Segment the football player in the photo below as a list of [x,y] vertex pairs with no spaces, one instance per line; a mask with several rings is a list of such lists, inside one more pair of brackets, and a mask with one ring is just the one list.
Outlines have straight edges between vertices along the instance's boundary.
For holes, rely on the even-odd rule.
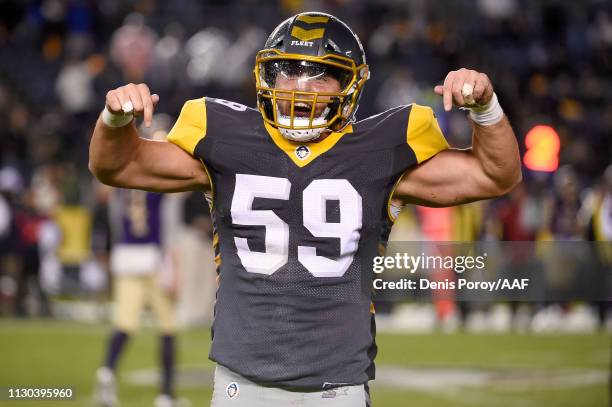
[[350,27],[329,14],[308,12],[291,17],[276,28],[256,56],[254,72],[257,92],[257,110],[229,101],[205,97],[186,102],[166,142],[152,142],[139,138],[132,117],[140,114],[148,124],[159,97],[144,84],[129,84],[107,92],[106,106],[97,123],[90,147],[90,169],[100,181],[111,185],[157,191],[209,190],[215,225],[219,283],[210,358],[217,362],[212,405],[259,406],[290,405],[368,406],[368,381],[374,378],[375,328],[371,304],[372,259],[395,216],[389,205],[392,197],[414,204],[444,207],[499,196],[511,190],[521,179],[519,154],[516,139],[485,74],[465,69],[450,72],[435,92],[442,96],[446,111],[454,105],[468,108],[473,131],[473,148],[461,151],[449,147],[430,108],[413,104],[402,105],[357,122],[354,118],[364,86],[370,75],[363,47]]
[[104,364],[96,372],[96,385],[94,398],[97,404],[104,407],[114,407],[118,405],[116,386],[116,373],[119,360],[129,339],[139,328],[141,315],[145,307],[150,307],[155,315],[160,334],[159,344],[161,370],[160,391],[154,402],[155,407],[170,407],[184,404],[182,399],[175,399],[173,390],[174,384],[176,318],[175,313],[175,293],[171,283],[167,285],[162,277],[172,273],[172,268],[169,252],[162,243],[162,216],[163,194],[130,189],[118,189],[113,192],[113,198],[110,205],[113,245],[110,258],[110,269],[114,276],[113,283],[113,331],[109,338],[106,348]]

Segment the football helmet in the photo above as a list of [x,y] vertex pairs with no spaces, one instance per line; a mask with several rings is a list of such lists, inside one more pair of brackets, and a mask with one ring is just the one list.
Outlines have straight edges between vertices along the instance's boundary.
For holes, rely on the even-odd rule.
[[316,12],[307,12],[298,14],[286,20],[276,27],[265,43],[264,49],[257,53],[254,71],[257,94],[257,104],[265,122],[277,128],[286,139],[301,142],[317,139],[325,130],[340,131],[354,120],[364,85],[369,76],[369,70],[362,44],[354,32],[344,23],[332,15]]

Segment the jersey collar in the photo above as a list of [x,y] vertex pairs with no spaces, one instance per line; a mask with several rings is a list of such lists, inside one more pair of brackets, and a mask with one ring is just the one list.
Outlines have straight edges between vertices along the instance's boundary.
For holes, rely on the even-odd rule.
[[341,132],[333,132],[323,140],[319,142],[296,142],[289,140],[280,134],[279,130],[268,123],[264,122],[265,127],[272,140],[277,147],[287,154],[296,166],[300,167],[304,167],[315,159],[329,150],[346,134],[354,132],[351,124],[347,125]]

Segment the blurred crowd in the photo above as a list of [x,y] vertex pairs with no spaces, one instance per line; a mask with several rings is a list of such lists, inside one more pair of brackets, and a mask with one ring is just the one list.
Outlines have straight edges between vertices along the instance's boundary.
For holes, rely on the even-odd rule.
[[[161,99],[157,109],[157,128],[167,132],[185,100],[205,95],[255,105],[255,90],[251,75],[255,52],[261,48],[269,32],[286,17],[303,10],[328,11],[349,23],[363,41],[372,74],[357,115],[359,119],[397,105],[415,102],[433,107],[451,146],[464,147],[471,143],[471,131],[463,111],[444,112],[440,98],[433,93],[434,85],[441,83],[449,70],[467,67],[488,73],[524,151],[524,137],[535,124],[551,125],[560,137],[559,170],[550,172],[524,170],[525,182],[508,196],[499,200],[450,209],[411,209],[400,221],[395,235],[404,240],[432,237],[427,228],[446,223],[445,240],[528,240],[545,239],[610,241],[612,228],[612,4],[603,0],[587,0],[582,2],[510,0],[447,1],[405,0],[207,0],[156,1],[152,0],[42,0],[34,1],[0,1],[0,237],[0,307],[15,300],[16,306],[5,306],[5,313],[26,314],[23,301],[29,289],[40,292],[39,314],[49,314],[46,292],[66,293],[63,275],[82,274],[84,265],[105,251],[104,219],[108,198],[87,170],[88,141],[108,90],[129,82],[146,82]],[[177,227],[199,227],[204,199],[197,195],[179,198]],[[91,292],[104,291],[109,285],[92,278]],[[82,284],[68,285],[68,293],[82,295]]]

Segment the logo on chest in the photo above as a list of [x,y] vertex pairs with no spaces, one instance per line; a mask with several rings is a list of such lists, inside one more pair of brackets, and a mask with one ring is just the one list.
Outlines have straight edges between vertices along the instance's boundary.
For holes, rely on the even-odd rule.
[[311,153],[310,149],[306,146],[305,145],[301,145],[297,147],[296,147],[295,151],[294,151],[297,158],[301,160],[304,160],[309,157]]

